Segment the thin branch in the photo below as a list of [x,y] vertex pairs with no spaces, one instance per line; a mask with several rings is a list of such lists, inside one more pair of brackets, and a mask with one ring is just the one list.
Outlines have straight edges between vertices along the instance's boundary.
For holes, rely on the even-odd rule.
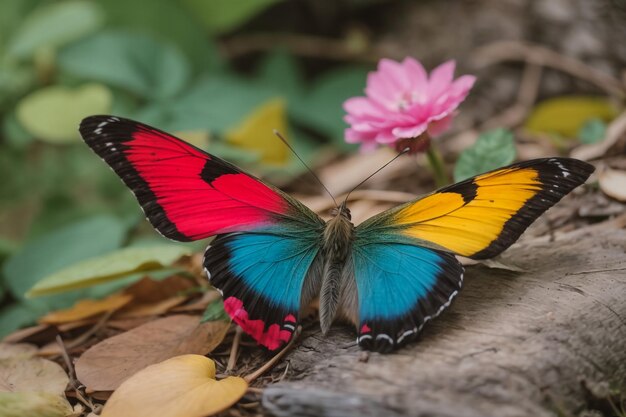
[[79,346],[85,342],[93,335],[100,331],[115,311],[116,310],[112,310],[105,313],[96,324],[87,331],[75,339],[70,342],[67,346],[71,349],[75,347]]
[[236,365],[238,354],[238,350],[240,343],[242,335],[242,331],[241,327],[237,326],[235,332],[235,336],[234,336],[232,344],[228,362],[226,369],[226,373],[232,371]]
[[249,384],[251,383],[271,368],[291,349],[301,333],[302,327],[298,326],[293,336],[287,345],[277,354],[273,357],[266,363],[258,369],[252,373],[244,377],[244,380]]
[[499,41],[474,50],[473,61],[477,69],[507,61],[521,61],[555,69],[587,81],[602,89],[611,95],[620,98],[626,97],[626,86],[618,79],[602,71],[596,69],[575,58],[569,57],[542,46],[514,41]]

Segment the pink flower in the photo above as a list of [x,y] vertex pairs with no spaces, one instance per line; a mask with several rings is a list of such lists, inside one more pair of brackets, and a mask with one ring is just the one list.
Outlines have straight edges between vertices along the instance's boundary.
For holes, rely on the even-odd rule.
[[417,138],[425,133],[425,146],[411,151],[423,151],[428,145],[429,136],[437,136],[449,128],[456,109],[465,98],[475,82],[475,76],[465,75],[453,80],[455,61],[445,62],[436,68],[428,75],[422,65],[415,58],[407,57],[402,63],[387,59],[379,61],[378,70],[369,74],[367,80],[366,97],[354,97],[345,101],[343,106],[347,113],[344,119],[350,126],[345,132],[345,140],[349,143],[361,143],[362,150],[372,149],[381,144],[393,144],[407,146],[407,139]]

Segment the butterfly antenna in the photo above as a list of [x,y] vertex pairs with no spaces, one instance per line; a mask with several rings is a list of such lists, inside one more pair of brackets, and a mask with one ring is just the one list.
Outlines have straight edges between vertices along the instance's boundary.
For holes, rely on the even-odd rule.
[[337,201],[332,194],[319,178],[313,171],[303,160],[294,149],[287,141],[278,130],[274,129],[273,132],[288,148],[297,158],[310,173],[317,181],[332,199],[336,207],[338,207]]
[[344,200],[343,205],[347,202],[349,197],[352,192],[358,188],[375,175],[393,162],[402,155],[405,154],[411,150],[407,147],[390,160],[362,181],[351,190],[349,191]]

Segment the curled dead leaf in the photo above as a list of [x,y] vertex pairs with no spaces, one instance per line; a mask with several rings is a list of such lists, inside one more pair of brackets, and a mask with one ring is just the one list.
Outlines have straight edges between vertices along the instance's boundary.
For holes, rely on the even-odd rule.
[[229,329],[230,323],[221,321],[200,323],[199,316],[175,315],[152,321],[121,334],[107,339],[91,347],[76,362],[75,367],[78,379],[91,390],[98,391],[108,391],[116,389],[122,382],[135,373],[148,366],[182,354],[206,354],[216,348],[221,342]]
[[230,377],[217,381],[215,377],[215,363],[207,357],[192,354],[174,357],[160,363],[152,365],[131,376],[117,389],[106,403],[101,417],[200,417],[213,415],[230,407],[244,395],[248,386],[244,379],[237,377]]
[[600,188],[606,195],[619,201],[626,201],[626,171],[612,169],[608,168],[599,173],[598,179]]
[[68,309],[51,312],[40,319],[40,323],[55,324],[68,323],[78,321],[104,313],[117,310],[129,303],[132,299],[131,295],[121,293],[117,293],[100,300],[94,300],[88,299],[79,301],[72,307]]

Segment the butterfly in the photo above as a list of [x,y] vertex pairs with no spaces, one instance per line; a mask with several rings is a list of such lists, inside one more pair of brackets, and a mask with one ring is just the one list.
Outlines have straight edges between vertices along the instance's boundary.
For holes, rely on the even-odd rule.
[[135,121],[113,116],[92,116],[83,120],[79,130],[86,144],[111,167],[134,194],[153,227],[168,239],[185,242],[216,236],[205,252],[203,265],[211,284],[221,292],[225,310],[244,331],[269,350],[277,350],[290,341],[307,307],[318,297],[321,330],[326,333],[335,319],[347,319],[356,326],[358,343],[363,349],[387,352],[414,340],[427,322],[438,316],[453,300],[462,287],[464,270],[455,254],[479,260],[496,256],[513,244],[534,220],[589,177],[595,167],[579,160],[555,157],[521,162],[485,173],[449,186],[376,215],[355,227],[345,202],[334,209],[332,218],[326,222],[296,199],[225,161],[160,130]]

